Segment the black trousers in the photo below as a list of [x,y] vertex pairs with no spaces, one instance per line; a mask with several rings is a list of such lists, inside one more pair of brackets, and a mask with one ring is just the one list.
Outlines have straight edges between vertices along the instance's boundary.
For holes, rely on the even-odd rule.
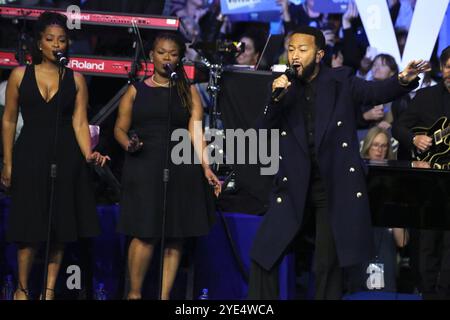
[[[307,200],[305,212],[310,212],[315,219],[316,236],[315,237],[315,249],[313,266],[313,270],[315,277],[315,299],[320,300],[337,300],[342,298],[343,290],[343,271],[339,266],[335,244],[328,214],[328,209],[326,193],[319,175],[315,173],[311,180]],[[266,270],[253,261],[251,263],[248,298],[254,300],[266,299],[275,300],[279,298],[279,292],[278,271],[281,261],[277,262],[271,270]],[[305,215],[302,228],[309,217]]]
[[450,231],[440,231],[422,230],[420,233],[419,256],[419,270],[421,281],[421,290],[425,298],[443,298],[450,299]]

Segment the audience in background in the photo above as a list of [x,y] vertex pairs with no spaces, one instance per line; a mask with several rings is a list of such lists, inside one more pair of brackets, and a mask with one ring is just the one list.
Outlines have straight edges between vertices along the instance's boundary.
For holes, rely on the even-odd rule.
[[[363,106],[363,121],[359,122],[360,127],[365,128],[376,125],[387,130],[391,127],[393,122],[407,107],[409,100],[409,96],[407,95],[386,104],[374,106]],[[387,79],[397,74],[399,70],[394,58],[387,54],[379,54],[374,58],[371,68],[372,76],[374,81],[379,81]]]
[[325,21],[326,15],[319,12],[314,11],[313,7],[314,5],[314,0],[305,0],[304,3],[297,5],[289,2],[289,0],[276,0],[281,5],[282,9],[282,18],[286,32],[293,29],[297,26],[301,26],[305,25],[313,27],[320,28]]
[[255,66],[259,59],[263,49],[264,45],[263,39],[262,39],[261,35],[254,31],[248,31],[240,37],[239,41],[245,43],[245,51],[236,57],[236,64],[242,65]]

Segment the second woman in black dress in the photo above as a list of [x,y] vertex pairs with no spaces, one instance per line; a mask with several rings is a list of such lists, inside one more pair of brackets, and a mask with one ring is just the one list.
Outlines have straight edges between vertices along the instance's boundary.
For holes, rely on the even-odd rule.
[[[207,234],[214,218],[213,194],[212,185],[217,196],[220,191],[220,183],[209,167],[207,157],[203,155],[205,146],[202,129],[203,110],[198,92],[189,84],[181,62],[186,47],[175,33],[162,33],[156,37],[150,55],[155,67],[153,76],[142,82],[131,85],[121,100],[115,131],[115,138],[127,152],[122,177],[123,194],[121,201],[121,213],[118,230],[132,238],[128,251],[128,265],[130,280],[130,289],[127,299],[141,299],[142,284],[155,248],[161,237],[164,190],[163,173],[166,163],[167,145],[173,130],[184,129],[191,145],[191,140],[198,143],[193,143],[197,159],[202,159],[202,164],[176,164],[169,158],[170,179],[168,184],[166,225],[165,232],[167,239],[164,257],[162,299],[169,299],[182,254],[183,240],[189,237],[195,237]],[[165,63],[174,66],[179,78],[171,88],[168,74],[164,68]],[[170,142],[169,147],[169,156],[174,146],[177,142]],[[172,92],[169,106],[168,104],[170,91]]]

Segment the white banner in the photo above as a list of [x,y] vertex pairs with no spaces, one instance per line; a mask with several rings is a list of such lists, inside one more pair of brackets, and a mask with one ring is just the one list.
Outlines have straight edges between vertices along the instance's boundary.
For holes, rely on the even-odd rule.
[[440,30],[449,1],[450,0],[417,0],[403,55],[401,58],[396,38],[393,25],[386,0],[355,0],[371,47],[375,47],[379,53],[386,53],[392,55],[396,60],[400,69],[403,69],[410,60],[419,59],[429,60],[430,58]]

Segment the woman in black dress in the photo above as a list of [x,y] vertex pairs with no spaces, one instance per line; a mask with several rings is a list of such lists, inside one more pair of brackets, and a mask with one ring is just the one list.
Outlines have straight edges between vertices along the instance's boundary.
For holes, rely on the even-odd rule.
[[[46,299],[54,299],[54,289],[64,250],[64,243],[75,241],[80,237],[90,237],[98,234],[99,228],[96,213],[94,194],[86,162],[94,162],[103,166],[107,158],[91,150],[90,136],[87,118],[87,104],[88,96],[86,84],[82,75],[67,68],[63,68],[61,88],[59,88],[59,67],[54,56],[54,51],[66,52],[68,48],[68,33],[65,16],[54,13],[46,12],[41,15],[36,23],[35,45],[32,65],[15,68],[12,72],[8,82],[2,132],[4,153],[4,165],[1,177],[2,183],[11,189],[12,202],[7,231],[7,240],[18,244],[18,284],[14,299],[28,299],[28,279],[35,255],[40,243],[47,240],[51,182],[50,175],[52,162],[57,164],[51,231],[51,248],[48,272]],[[14,142],[19,105],[24,121],[24,125],[18,140]],[[58,137],[55,148],[55,133]]]
[[[142,284],[154,251],[155,246],[161,238],[161,230],[164,192],[163,171],[165,167],[168,141],[174,130],[185,132],[192,157],[197,156],[198,164],[187,163],[177,164],[176,153],[173,148],[179,141],[169,142],[169,164],[170,176],[167,195],[167,213],[165,233],[167,240],[164,256],[162,299],[166,300],[170,298],[170,294],[182,255],[183,239],[207,234],[214,219],[213,187],[217,196],[221,189],[220,182],[209,167],[207,156],[203,154],[204,148],[202,125],[203,112],[199,95],[194,86],[189,85],[181,60],[185,51],[185,45],[175,33],[160,33],[155,40],[149,57],[154,64],[154,75],[142,82],[131,85],[121,100],[115,131],[115,138],[127,152],[124,165],[122,179],[123,193],[121,201],[121,213],[118,230],[132,238],[128,251],[128,265],[130,277],[130,289],[127,299],[140,299]],[[164,67],[167,63],[174,67],[178,78],[170,89],[169,76]],[[172,102],[168,106],[169,94]]]

